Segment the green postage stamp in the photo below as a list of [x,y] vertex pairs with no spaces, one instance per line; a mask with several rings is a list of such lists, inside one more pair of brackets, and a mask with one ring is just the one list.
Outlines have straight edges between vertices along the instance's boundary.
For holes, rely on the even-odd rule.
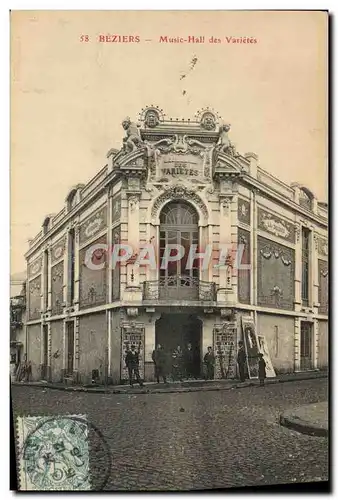
[[17,423],[18,450],[20,490],[39,491],[63,490],[70,491],[82,491],[91,489],[89,469],[89,450],[88,427],[86,417],[81,415],[72,416],[29,416],[18,417]]

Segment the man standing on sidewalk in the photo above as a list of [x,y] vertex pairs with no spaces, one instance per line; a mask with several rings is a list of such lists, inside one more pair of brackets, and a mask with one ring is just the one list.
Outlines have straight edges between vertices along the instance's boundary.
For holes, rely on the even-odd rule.
[[133,377],[135,373],[135,376],[137,381],[142,388],[143,384],[140,378],[139,371],[139,352],[135,352],[135,345],[132,345],[130,349],[127,353],[126,356],[125,361],[129,376],[130,386],[133,387]]
[[215,357],[211,346],[208,347],[208,352],[206,353],[204,357],[204,361],[206,368],[206,380],[210,380],[214,379],[214,373]]
[[158,384],[159,382],[160,384],[160,378],[161,376],[163,378],[163,382],[166,383],[166,355],[163,348],[162,348],[161,344],[158,344],[156,349],[153,351],[152,355],[152,359],[154,363],[155,367],[155,376]]
[[246,355],[243,342],[239,340],[238,344],[239,348],[237,356],[237,360],[239,371],[240,381],[243,382],[245,381],[245,369],[246,359]]

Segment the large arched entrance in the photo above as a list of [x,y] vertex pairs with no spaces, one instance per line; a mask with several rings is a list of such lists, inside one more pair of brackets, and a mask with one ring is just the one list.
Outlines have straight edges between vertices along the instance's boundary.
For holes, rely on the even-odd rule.
[[175,313],[164,313],[155,324],[155,337],[156,345],[161,344],[165,351],[171,355],[176,348],[180,346],[185,356],[189,344],[191,344],[193,354],[194,374],[198,379],[201,375],[202,371],[202,343],[203,323],[195,314]]
[[[189,260],[189,252],[192,246],[198,252],[199,239],[198,216],[197,212],[189,203],[182,201],[175,201],[167,204],[162,210],[160,216],[160,237],[159,242],[160,264],[160,298],[164,299],[168,298],[180,300],[189,299],[198,299],[199,269],[199,259]],[[174,246],[179,246],[184,250],[184,254],[178,260],[170,260],[170,258],[174,258],[178,253]]]

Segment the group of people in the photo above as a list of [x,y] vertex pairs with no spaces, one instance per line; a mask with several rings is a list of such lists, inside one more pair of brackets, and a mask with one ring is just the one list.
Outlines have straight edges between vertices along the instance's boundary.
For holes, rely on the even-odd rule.
[[[185,379],[199,378],[200,373],[199,358],[191,343],[188,344],[184,352],[179,344],[171,353],[163,348],[159,343],[152,353],[152,359],[154,363],[155,373],[155,377],[158,384],[162,378],[165,384],[169,377],[174,381],[182,381]],[[141,387],[143,383],[140,377],[139,370],[139,350],[136,350],[136,345],[131,345],[126,354],[125,363],[128,370],[130,386],[133,386],[134,380],[134,376]],[[238,345],[237,361],[240,381],[244,382],[246,378],[247,357],[243,342],[241,340]],[[215,357],[212,347],[208,347],[208,350],[204,357],[205,377],[208,381],[214,379]],[[258,377],[260,381],[260,385],[263,385],[266,377],[266,365],[262,353],[258,353]]]
[[[169,376],[174,381],[182,381],[185,379],[198,379],[200,376],[200,368],[199,353],[193,348],[191,343],[188,343],[184,351],[179,344],[171,353],[165,350],[161,344],[158,344],[152,354],[152,358],[155,368],[155,378],[159,384],[162,377],[164,384]],[[204,362],[206,366],[206,378],[213,378],[213,371],[215,359],[211,347],[209,347],[207,353],[204,358]]]
[[[172,352],[165,350],[161,344],[158,344],[152,353],[152,359],[154,363],[155,377],[158,383],[162,379],[165,384],[169,378],[173,381],[180,381],[192,379],[198,379],[200,376],[200,367],[199,354],[193,347],[191,343],[188,343],[184,351],[179,344]],[[139,350],[137,350],[135,345],[131,345],[126,354],[125,361],[128,372],[130,385],[133,386],[135,378],[140,387],[144,385],[140,377],[139,370]],[[208,352],[204,355],[205,379],[214,379],[214,373],[215,357],[211,347],[208,347]]]

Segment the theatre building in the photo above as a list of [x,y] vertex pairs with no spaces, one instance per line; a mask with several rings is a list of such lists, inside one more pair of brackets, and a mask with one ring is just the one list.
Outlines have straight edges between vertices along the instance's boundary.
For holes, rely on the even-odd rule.
[[[27,259],[27,315],[24,350],[32,364],[32,378],[59,382],[66,379],[78,383],[89,383],[93,378],[116,384],[127,379],[124,357],[128,346],[135,343],[140,353],[140,374],[146,380],[154,380],[154,369],[151,356],[156,343],[161,343],[167,351],[191,343],[199,357],[201,373],[208,346],[212,346],[216,357],[215,378],[235,377],[237,344],[249,324],[253,336],[245,339],[247,350],[257,337],[261,348],[267,350],[275,373],[322,369],[328,366],[328,208],[305,186],[297,184],[287,185],[259,166],[258,157],[253,153],[239,154],[229,138],[230,126],[220,122],[217,114],[209,108],[199,111],[193,120],[166,119],[162,110],[151,106],[142,110],[137,123],[127,119],[122,123],[124,136],[121,149],[108,151],[105,165],[89,183],[76,185],[69,192],[59,214],[46,216],[41,231],[29,244]],[[167,249],[184,248],[180,259],[178,250]],[[163,266],[164,255],[169,262]]]

